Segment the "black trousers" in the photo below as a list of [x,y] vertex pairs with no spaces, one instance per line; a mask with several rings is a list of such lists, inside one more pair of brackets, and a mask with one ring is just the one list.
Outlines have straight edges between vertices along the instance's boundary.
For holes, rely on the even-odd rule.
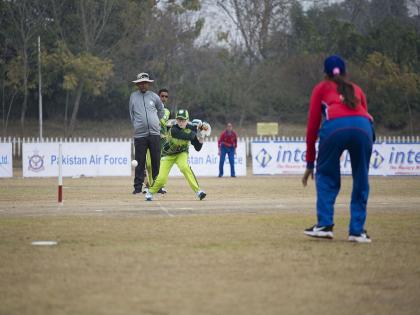
[[144,178],[144,174],[146,159],[146,155],[147,149],[149,149],[151,158],[152,176],[154,181],[159,172],[161,151],[160,144],[160,135],[150,135],[150,136],[139,138],[134,138],[135,154],[135,159],[137,160],[138,164],[135,169],[134,188],[136,190],[141,190],[143,184]]

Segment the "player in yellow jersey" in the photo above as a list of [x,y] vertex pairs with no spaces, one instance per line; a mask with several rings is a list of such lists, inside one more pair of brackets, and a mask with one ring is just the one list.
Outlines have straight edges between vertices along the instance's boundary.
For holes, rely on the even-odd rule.
[[191,188],[196,194],[197,198],[201,200],[206,197],[206,193],[200,189],[197,179],[188,163],[188,151],[190,143],[192,144],[197,151],[200,151],[203,145],[204,140],[203,131],[205,130],[210,131],[210,125],[199,121],[196,125],[189,122],[189,114],[187,110],[179,109],[176,115],[176,123],[170,127],[162,148],[161,154],[162,154],[159,174],[155,181],[146,194],[145,199],[149,201],[153,200],[153,194],[157,193],[167,182],[169,173],[173,165],[176,164],[186,179]]

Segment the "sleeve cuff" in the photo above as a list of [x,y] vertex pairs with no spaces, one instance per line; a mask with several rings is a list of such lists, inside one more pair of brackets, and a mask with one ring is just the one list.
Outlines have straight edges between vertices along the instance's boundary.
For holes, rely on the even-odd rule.
[[314,162],[307,162],[306,168],[309,169],[314,169]]

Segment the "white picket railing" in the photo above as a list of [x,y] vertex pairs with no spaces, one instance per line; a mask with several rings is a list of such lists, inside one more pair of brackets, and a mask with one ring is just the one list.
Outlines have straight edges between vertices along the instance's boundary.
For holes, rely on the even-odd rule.
[[[131,142],[134,147],[133,138],[98,138],[100,137],[88,138],[83,137],[71,138],[47,137],[43,138],[43,142],[109,142]],[[245,141],[246,145],[246,151],[247,157],[250,153],[250,144],[254,141],[305,141],[305,137],[293,136],[257,136],[255,137],[239,137],[238,141]],[[14,137],[0,137],[0,143],[5,142],[12,143],[13,158],[20,158],[22,150],[22,143],[33,143],[40,142],[40,138],[30,137],[26,138]],[[385,142],[390,143],[420,143],[420,136],[381,136],[376,139],[377,143]],[[207,141],[213,141],[217,142],[218,138],[216,137],[212,137]]]

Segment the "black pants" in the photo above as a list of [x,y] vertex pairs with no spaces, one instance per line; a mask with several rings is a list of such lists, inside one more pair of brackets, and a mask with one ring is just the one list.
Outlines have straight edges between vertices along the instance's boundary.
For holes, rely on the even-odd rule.
[[160,162],[160,155],[161,151],[160,144],[160,135],[150,135],[150,136],[139,138],[134,138],[135,154],[135,159],[137,160],[138,164],[135,170],[134,187],[135,190],[141,190],[144,179],[144,174],[146,159],[146,155],[147,149],[149,149],[151,158],[152,174],[153,180],[156,178],[159,172]]

